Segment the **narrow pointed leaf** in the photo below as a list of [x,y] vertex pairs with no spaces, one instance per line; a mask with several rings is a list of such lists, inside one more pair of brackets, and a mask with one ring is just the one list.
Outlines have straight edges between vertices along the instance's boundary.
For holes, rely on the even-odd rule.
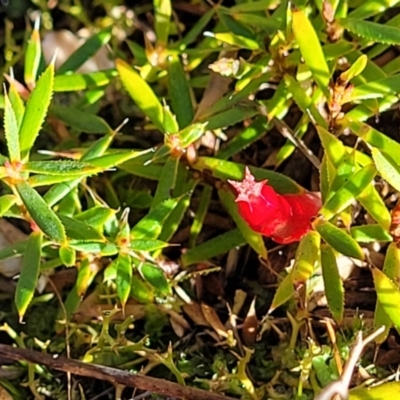
[[163,108],[159,100],[151,88],[136,71],[121,59],[116,59],[116,66],[123,85],[129,94],[130,96],[142,111],[152,122],[159,130],[164,131],[163,119]]
[[76,263],[76,251],[72,248],[67,245],[63,245],[62,247],[61,245],[59,252],[59,256],[62,262],[65,266],[74,266]]
[[[398,248],[396,243],[391,243],[388,247],[386,253],[384,265],[382,271],[387,277],[397,283],[397,287],[399,287],[400,269],[400,249]],[[378,298],[375,310],[374,317],[374,326],[378,327],[383,326],[387,327],[384,333],[378,337],[377,342],[382,343],[386,338],[390,328],[392,324],[391,320]]]
[[195,263],[208,260],[213,257],[217,256],[237,247],[243,246],[246,242],[246,241],[241,233],[238,229],[235,229],[227,232],[205,242],[189,250],[183,254],[182,259],[182,264],[185,268]]
[[34,161],[28,162],[23,165],[23,170],[29,172],[40,174],[61,175],[65,175],[69,177],[76,175],[76,176],[80,176],[89,174],[93,174],[97,173],[101,171],[101,167],[94,166],[89,163],[79,161],[65,160],[58,161]]
[[391,156],[382,152],[377,149],[373,148],[372,150],[372,155],[377,169],[380,175],[392,186],[398,191],[400,191],[400,168],[397,163],[393,160]]
[[132,269],[131,260],[129,256],[124,254],[120,254],[114,262],[116,265],[117,276],[116,277],[117,293],[123,307],[124,307],[129,297],[131,287]]
[[172,109],[176,115],[180,130],[191,124],[194,114],[191,92],[187,77],[181,62],[178,56],[171,56],[168,61],[168,74],[169,96],[171,100]]
[[18,124],[12,105],[6,92],[4,95],[5,104],[4,115],[4,130],[9,156],[12,162],[16,161],[20,161],[19,131]]
[[157,239],[161,232],[165,221],[176,206],[178,205],[180,198],[175,198],[173,199],[169,199],[161,203],[160,203],[158,207],[151,211],[144,217],[133,227],[131,231],[131,235],[132,239]]
[[29,237],[22,261],[22,267],[15,294],[15,302],[20,319],[22,319],[33,297],[39,276],[40,268],[41,249],[43,236],[41,232],[33,232]]
[[274,296],[272,303],[268,312],[268,313],[272,313],[275,309],[279,307],[285,303],[291,298],[292,298],[295,292],[291,275],[289,274],[280,282],[277,290]]
[[302,238],[300,242],[296,252],[295,262],[291,274],[293,284],[305,283],[312,275],[319,261],[320,243],[320,237],[318,233],[314,231],[310,231]]
[[336,260],[336,255],[332,248],[328,245],[321,245],[321,262],[322,272],[328,306],[331,313],[335,320],[340,324],[343,320],[344,308],[344,291],[343,284],[340,277]]
[[355,258],[363,260],[365,257],[361,247],[350,235],[343,230],[337,227],[329,222],[325,222],[320,220],[316,220],[313,224],[314,227],[324,240],[334,249],[344,255]]
[[17,89],[15,81],[11,81],[10,84],[9,91],[8,96],[9,94],[9,99],[11,103],[17,122],[18,130],[20,127],[24,116],[25,110],[25,106],[23,101]]
[[86,111],[82,111],[78,109],[71,107],[64,107],[56,105],[52,105],[50,109],[50,114],[55,117],[64,122],[72,128],[80,132],[90,133],[97,134],[107,134],[113,131],[104,119],[96,115],[90,113]]
[[87,39],[85,43],[78,48],[57,70],[57,74],[60,75],[70,71],[75,71],[97,52],[101,47],[108,43],[112,36],[111,29],[107,29],[100,32]]
[[381,242],[390,242],[394,239],[392,237],[388,232],[388,231],[384,229],[379,225],[375,224],[370,225],[356,226],[350,229],[351,236],[358,242],[366,243]]
[[114,68],[110,70],[100,71],[90,73],[82,74],[73,74],[59,75],[55,76],[54,83],[54,92],[67,92],[85,90],[98,87],[102,87],[108,85],[118,74]]
[[338,19],[340,26],[357,35],[375,42],[386,44],[400,44],[400,28],[370,21],[366,21],[359,19],[352,18],[346,17],[348,18]]
[[375,267],[372,268],[372,273],[378,299],[385,313],[387,314],[391,321],[398,331],[400,331],[400,292],[397,284],[394,283],[386,274]]
[[322,208],[319,213],[327,219],[330,219],[337,214],[341,212],[351,205],[358,195],[360,195],[367,186],[370,185],[376,173],[375,165],[369,164],[357,172],[347,180],[344,184],[328,201]]
[[62,243],[66,242],[66,237],[64,228],[60,220],[51,208],[50,208],[39,194],[25,182],[21,182],[15,185],[16,189],[31,217],[38,226],[48,237],[57,242]]
[[24,73],[24,80],[29,88],[33,88],[36,81],[37,74],[40,63],[41,55],[41,42],[40,38],[39,27],[40,19],[36,18],[35,25],[30,38],[27,45],[25,54]]
[[46,116],[52,95],[52,91],[54,78],[54,65],[50,64],[48,68],[44,72],[39,79],[28,100],[24,116],[20,130],[20,146],[22,157],[20,158],[25,158],[28,154],[34,143],[38,135]]
[[144,279],[152,286],[162,295],[171,295],[171,288],[162,270],[156,266],[146,263],[144,263],[138,268]]
[[292,13],[293,32],[298,43],[302,55],[316,82],[323,93],[328,95],[328,87],[330,79],[330,74],[328,66],[325,59],[319,39],[309,18],[305,15],[303,11],[297,10]]
[[155,25],[155,29],[157,41],[157,44],[162,47],[168,43],[168,39],[170,26],[170,22],[172,11],[171,0],[154,0],[153,5],[154,3]]
[[384,230],[388,230],[390,226],[391,222],[391,216],[389,211],[385,203],[375,187],[372,185],[370,185],[356,198],[368,213],[375,221],[381,225]]
[[75,240],[93,242],[97,241],[102,242],[106,240],[101,233],[97,230],[84,222],[75,219],[61,214],[58,215],[58,216],[62,223],[65,229],[66,235],[69,239],[73,239]]

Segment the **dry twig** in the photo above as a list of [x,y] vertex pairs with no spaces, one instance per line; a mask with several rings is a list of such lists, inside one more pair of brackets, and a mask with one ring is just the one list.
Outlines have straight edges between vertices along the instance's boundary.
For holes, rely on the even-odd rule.
[[84,363],[80,361],[68,359],[64,357],[59,357],[30,350],[15,348],[8,345],[0,344],[0,356],[17,361],[25,361],[45,365],[50,368],[65,372],[100,380],[105,380],[114,384],[119,384],[173,397],[178,398],[184,398],[192,400],[236,400],[233,398],[224,396],[219,394],[196,388],[186,386],[182,386],[176,383],[161,379],[138,374],[132,374],[125,371],[99,365]]

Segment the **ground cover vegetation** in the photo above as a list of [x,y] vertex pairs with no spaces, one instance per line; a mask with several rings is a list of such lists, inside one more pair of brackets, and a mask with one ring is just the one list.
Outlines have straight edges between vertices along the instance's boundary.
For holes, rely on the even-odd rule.
[[399,1],[393,0],[297,0],[175,1],[37,0],[3,2],[0,9],[1,77],[4,89],[1,96],[0,191],[0,394],[6,399],[161,399],[165,398],[210,399],[332,399],[335,395],[354,400],[397,398],[400,388],[396,380],[399,361],[400,297],[400,205],[400,140],[399,125],[400,61]]

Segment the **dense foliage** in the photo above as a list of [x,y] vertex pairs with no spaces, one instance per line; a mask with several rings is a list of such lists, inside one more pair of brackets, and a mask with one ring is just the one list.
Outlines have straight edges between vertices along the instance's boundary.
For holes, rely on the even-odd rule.
[[[398,1],[317,0],[313,1],[243,0],[220,2],[155,0],[150,2],[38,0],[5,4],[1,38],[4,91],[1,101],[4,122],[0,159],[0,215],[13,225],[0,225],[5,243],[0,250],[0,272],[8,278],[9,290],[1,289],[0,341],[160,377],[245,399],[280,398],[310,399],[330,382],[339,379],[356,335],[386,326],[375,342],[383,345],[380,359],[367,354],[352,384],[387,379],[390,366],[400,361],[390,352],[400,327],[400,266],[399,233],[400,149],[398,98],[400,91],[399,22]],[[15,398],[91,398],[100,392],[92,383],[75,376],[70,386],[65,376],[29,363],[14,368],[0,383]],[[251,183],[263,191],[265,208],[244,209],[242,188]],[[398,385],[388,385],[367,396],[396,396]],[[118,388],[115,397],[133,398],[132,390]],[[365,389],[351,391],[351,399],[366,398]],[[9,229],[19,230],[15,240],[7,233]],[[105,396],[115,396],[104,384]]]

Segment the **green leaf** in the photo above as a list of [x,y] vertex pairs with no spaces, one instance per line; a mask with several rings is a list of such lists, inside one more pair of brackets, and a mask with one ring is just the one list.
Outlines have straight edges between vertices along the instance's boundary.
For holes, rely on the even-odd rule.
[[157,44],[162,47],[166,46],[168,42],[168,39],[170,27],[170,22],[172,11],[171,0],[153,0],[154,8],[154,12],[155,22],[154,26],[156,34]]
[[208,260],[213,257],[223,254],[236,247],[243,246],[246,242],[246,241],[241,233],[238,229],[235,229],[227,232],[205,242],[199,245],[192,249],[190,249],[182,255],[182,263],[183,267],[187,267],[190,265],[195,264],[199,262]]
[[306,282],[312,275],[319,261],[320,255],[319,256],[320,248],[320,237],[318,233],[314,231],[310,231],[302,238],[296,251],[295,261],[291,275],[292,281],[295,285]]
[[386,181],[398,191],[400,191],[400,168],[397,163],[393,160],[391,156],[373,147],[371,150],[374,162],[379,173]]
[[352,18],[346,17],[348,18],[338,19],[337,21],[340,25],[340,26],[357,35],[375,42],[387,44],[400,44],[400,29],[396,27],[392,26],[388,26],[384,24]]
[[4,95],[5,104],[4,115],[4,130],[9,156],[11,162],[20,161],[19,131],[18,124],[12,105],[6,92]]
[[288,74],[284,74],[284,81],[287,88],[292,95],[296,103],[299,107],[303,113],[310,113],[314,119],[317,124],[321,127],[326,129],[328,127],[326,120],[322,116],[316,105],[314,103],[313,99],[308,95],[306,91],[296,79]]
[[5,194],[7,195],[0,196],[0,217],[4,216],[5,213],[15,204],[17,199],[15,195],[13,194]]
[[[374,400],[383,400],[399,398],[400,394],[400,382],[395,381],[382,384],[372,387],[358,387],[350,390],[349,395],[349,400],[367,400],[365,399]],[[369,2],[363,4],[369,5]]]
[[[355,87],[349,96],[348,101],[352,101],[372,99],[376,99],[384,97],[388,95],[393,94],[397,95],[400,91],[400,74],[389,76],[379,79],[375,76],[373,80]],[[355,120],[357,119],[353,118]]]
[[371,269],[373,277],[377,295],[379,302],[383,308],[384,312],[387,314],[391,321],[398,331],[400,331],[400,314],[399,310],[400,304],[400,292],[398,286],[384,273],[375,267]]
[[368,60],[368,56],[364,54],[362,54],[350,67],[349,69],[345,71],[340,74],[340,78],[342,82],[348,82],[355,77],[361,74],[365,68],[367,64]]
[[381,225],[383,229],[387,231],[389,229],[391,222],[391,216],[389,211],[385,203],[375,187],[372,185],[370,185],[356,198],[365,209],[372,218]]
[[42,197],[32,188],[25,182],[16,183],[15,187],[23,203],[34,221],[38,226],[48,237],[57,242],[61,243],[65,243],[66,239],[65,230],[60,220],[51,208],[46,203]]
[[275,309],[279,307],[285,303],[291,298],[292,298],[295,292],[294,288],[291,274],[289,274],[280,282],[277,290],[274,296],[272,303],[268,312],[268,314],[272,313]]
[[151,285],[162,295],[166,296],[171,294],[172,292],[171,288],[162,270],[156,266],[146,263],[144,263],[139,266],[138,270],[146,281]]
[[59,75],[55,76],[54,83],[54,92],[74,92],[108,85],[119,73],[113,69],[111,70],[99,71],[90,73],[80,74],[75,74]]
[[205,185],[202,189],[202,193],[199,202],[198,208],[192,222],[190,229],[189,246],[190,248],[195,247],[196,242],[199,235],[202,229],[205,217],[207,213],[209,206],[212,194],[212,190],[211,186]]
[[210,37],[214,38],[219,41],[232,45],[241,49],[256,50],[260,48],[259,44],[256,40],[229,32],[214,33],[210,32],[205,32],[204,35]]
[[344,293],[343,284],[340,277],[336,260],[336,255],[332,248],[328,245],[321,245],[321,265],[327,303],[330,311],[335,319],[340,325],[343,319],[344,309]]
[[69,244],[70,246],[80,252],[87,253],[91,253],[106,257],[113,256],[117,254],[119,250],[117,246],[112,243],[90,242],[70,241]]
[[124,86],[130,96],[142,111],[152,122],[158,129],[164,132],[163,117],[163,108],[157,97],[149,86],[141,77],[137,72],[121,59],[117,59],[115,62],[119,75]]
[[95,242],[97,241],[102,242],[106,241],[102,234],[98,232],[99,231],[84,222],[75,219],[58,213],[58,216],[65,228],[66,236],[70,239],[81,241]]
[[27,157],[38,135],[46,116],[52,95],[52,91],[54,78],[54,65],[50,64],[48,68],[44,72],[39,79],[28,100],[23,120],[21,124],[19,137],[20,141],[21,158],[23,159]]
[[114,167],[127,161],[132,159],[139,158],[149,152],[148,150],[142,151],[132,151],[126,150],[128,151],[118,151],[114,152],[104,155],[98,157],[90,158],[90,164],[101,168],[104,170]]
[[11,80],[9,88],[9,99],[11,103],[13,111],[14,111],[17,122],[18,130],[20,127],[24,116],[25,110],[25,106],[23,101],[18,91],[16,82],[13,80]]
[[64,175],[70,177],[86,175],[93,174],[100,172],[101,168],[92,165],[88,163],[78,161],[70,160],[60,160],[58,161],[32,161],[28,162],[23,165],[23,171],[25,171],[39,174]]
[[99,270],[98,268],[94,267],[93,262],[92,264],[87,256],[81,262],[78,269],[78,273],[75,286],[75,289],[78,295],[81,297],[85,294],[88,288]]
[[151,285],[146,282],[144,282],[142,278],[133,273],[131,281],[131,287],[130,296],[136,300],[142,303],[146,304],[153,303],[154,299],[154,290]]
[[62,183],[69,184],[75,180],[76,179],[76,175],[34,175],[29,178],[27,182],[28,182],[31,187],[35,187],[52,185]]
[[207,129],[214,130],[231,126],[250,118],[254,116],[259,114],[259,110],[255,107],[236,105],[227,110],[214,115],[210,117],[202,117],[202,122],[205,123],[207,122]]
[[400,153],[400,144],[396,141],[392,139],[388,136],[366,124],[362,122],[346,118],[343,121],[343,126],[351,129],[353,133],[372,146],[384,151],[385,153],[390,155],[394,160],[397,160]]
[[[388,278],[397,283],[398,288],[399,287],[400,269],[400,249],[398,248],[396,243],[391,243],[388,247],[386,253],[384,265],[382,271]],[[382,343],[386,338],[392,325],[391,321],[388,315],[385,311],[382,305],[378,299],[375,310],[374,317],[374,326],[376,327],[385,326],[386,328],[385,332],[378,337],[377,342]]]
[[112,262],[116,264],[116,269],[117,273],[116,280],[117,292],[123,308],[124,307],[129,297],[131,289],[132,270],[131,259],[128,255],[124,254],[119,254],[118,258]]
[[130,247],[132,251],[139,251],[150,252],[162,249],[169,246],[169,244],[163,241],[154,239],[138,239],[134,240],[130,240]]
[[260,256],[266,261],[268,256],[267,252],[262,235],[252,230],[239,214],[237,205],[234,198],[233,194],[225,189],[218,190],[218,192],[221,202],[227,210],[236,224],[243,236],[247,242],[256,252]]
[[357,242],[348,234],[343,230],[337,227],[329,222],[325,222],[317,219],[313,224],[314,227],[321,236],[332,248],[336,250],[342,254],[347,256],[363,260],[365,257],[363,252],[361,248]]
[[391,242],[393,239],[391,235],[384,229],[380,225],[374,224],[369,225],[357,226],[350,228],[351,236],[358,242],[366,243],[381,242]]
[[117,211],[106,207],[96,206],[89,209],[78,214],[74,215],[74,219],[82,222],[97,229],[101,229],[105,223],[115,216]]
[[210,7],[208,11],[207,11],[201,16],[182,40],[178,43],[181,50],[187,49],[185,48],[197,39],[199,35],[201,35],[206,27],[209,23],[213,17],[218,7]]
[[358,171],[346,181],[342,187],[338,189],[334,195],[324,205],[320,211],[320,214],[324,216],[328,220],[332,218],[337,214],[341,212],[351,205],[357,196],[359,196],[368,185],[370,185],[376,173],[375,165],[369,164]]
[[207,123],[197,123],[190,125],[185,128],[178,133],[179,141],[181,149],[185,149],[190,145],[194,143],[198,140],[203,136],[205,132],[207,127]]
[[251,144],[255,142],[265,135],[271,128],[272,124],[268,122],[267,118],[263,116],[258,116],[252,122],[249,126],[245,128],[239,133],[234,136],[232,140],[216,154],[219,159],[226,159],[246,148]]
[[323,53],[318,36],[308,17],[304,13],[303,11],[297,10],[292,12],[292,22],[293,32],[298,43],[302,55],[308,68],[309,68],[316,82],[323,93],[327,96],[329,96],[328,88],[330,79],[330,72]]
[[159,205],[159,204],[168,199],[171,198],[172,192],[175,186],[177,175],[179,163],[179,158],[169,156],[163,168],[157,188],[155,193],[153,199],[150,210],[156,209]]
[[99,49],[103,46],[108,43],[112,36],[112,30],[108,28],[94,35],[85,41],[85,43],[72,53],[72,54],[57,70],[57,74],[60,75],[70,71],[75,71],[81,66],[90,58],[96,54]]
[[73,128],[80,132],[99,134],[107,134],[113,131],[104,119],[93,114],[87,111],[82,111],[76,108],[72,107],[67,107],[55,105],[52,105],[50,109],[50,114],[54,116],[64,122],[72,128]]
[[340,166],[343,160],[347,153],[346,149],[342,142],[324,128],[320,126],[317,126],[317,131],[323,146],[325,153],[325,155],[333,165],[337,168]]
[[161,232],[164,223],[174,208],[178,205],[180,198],[169,199],[161,203],[160,203],[158,207],[151,211],[136,224],[131,230],[131,237],[133,240],[140,239],[157,239]]
[[240,22],[246,26],[251,26],[259,29],[265,32],[270,35],[275,34],[282,24],[282,21],[279,20],[270,16],[261,16],[253,14],[239,13],[234,15],[235,21]]
[[41,18],[37,17],[34,28],[32,32],[26,48],[25,54],[24,71],[24,80],[29,88],[33,88],[35,85],[37,74],[39,68],[41,56],[42,55],[41,48],[41,42],[39,30],[40,24],[40,19]]
[[40,268],[41,254],[42,238],[43,240],[42,232],[34,232],[29,236],[22,262],[22,267],[20,276],[17,285],[15,293],[15,303],[21,321],[33,297],[39,276]]
[[59,256],[62,262],[65,266],[72,266],[76,265],[76,251],[72,248],[66,245],[62,245],[59,250]]
[[[195,163],[190,166],[198,171],[211,171],[212,175],[216,178],[225,180],[230,179],[238,181],[243,180],[245,165],[223,160],[218,159],[211,157],[198,157]],[[260,180],[267,179],[269,184],[278,192],[282,194],[289,193],[300,193],[304,191],[304,189],[292,180],[286,176],[275,172],[260,168],[250,167],[250,171],[255,177],[257,181]]]

